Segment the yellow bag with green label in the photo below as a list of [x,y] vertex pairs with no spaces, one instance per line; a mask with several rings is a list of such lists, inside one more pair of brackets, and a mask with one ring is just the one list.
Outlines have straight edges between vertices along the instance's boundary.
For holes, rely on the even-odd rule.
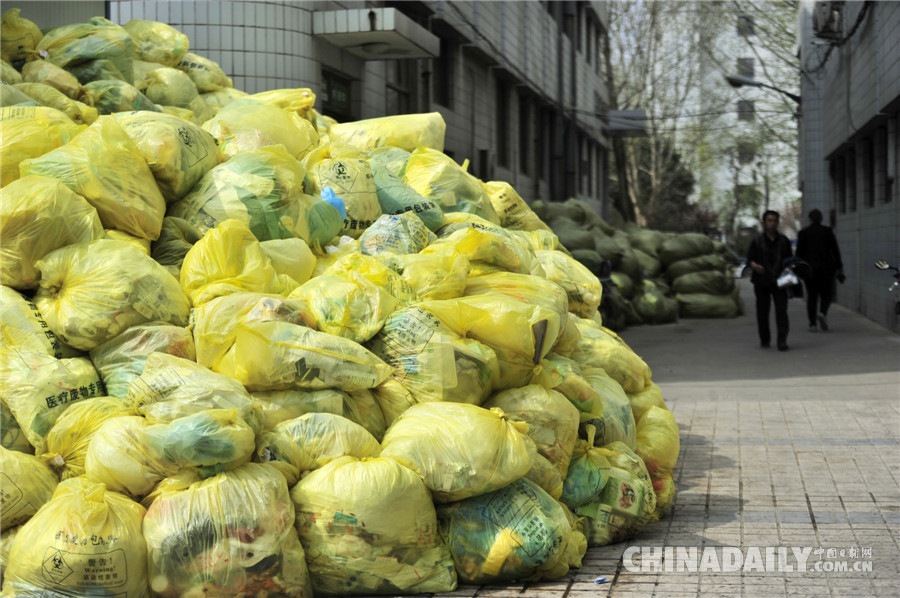
[[634,536],[653,520],[656,504],[656,498],[650,477],[642,460],[630,449],[622,443],[616,442],[603,447],[609,452],[605,455],[610,465],[609,478],[600,493],[595,499],[576,508],[575,515],[588,518],[590,530],[588,540],[590,546],[600,546],[624,541]]
[[297,512],[296,524],[301,540],[306,548],[309,570],[315,592],[325,594],[388,594],[392,595],[451,592],[456,588],[456,575],[449,552],[438,534],[436,513],[428,491],[417,474],[390,459],[343,456],[306,475],[290,492]]
[[105,396],[81,400],[73,404],[61,414],[47,434],[45,446],[46,452],[40,455],[41,460],[49,466],[64,480],[81,475],[85,473],[85,460],[88,447],[97,430],[110,418],[136,414],[117,397]]
[[[37,59],[25,63],[22,68],[22,74],[23,82],[43,83],[50,86],[59,91],[72,100],[80,100],[84,91],[80,82],[73,75],[48,61]],[[96,120],[96,110],[95,112],[93,120]]]
[[494,491],[525,475],[532,466],[524,437],[528,430],[528,424],[511,421],[498,407],[490,410],[471,404],[440,402],[430,402],[412,406],[401,415],[386,432],[382,444],[382,457],[395,460],[419,474],[432,492],[436,503],[452,502]]
[[353,146],[330,143],[316,148],[304,158],[303,163],[307,169],[309,178],[316,193],[320,193],[325,187],[331,188],[336,196],[342,200],[346,211],[341,234],[357,238],[383,214],[377,195],[373,174],[364,154]]
[[187,36],[165,23],[141,19],[130,19],[123,27],[127,31],[134,41],[134,49],[135,57],[141,60],[161,64],[167,66],[175,66],[180,62],[187,52],[189,47],[189,40]]
[[0,353],[0,393],[20,426],[28,441],[34,447],[36,455],[45,452],[46,436],[59,416],[73,403],[79,400],[106,394],[101,379],[88,358],[57,359],[49,355],[4,346]]
[[3,594],[16,596],[35,595],[71,596],[100,595],[147,596],[149,582],[147,571],[147,547],[141,532],[145,509],[130,499],[80,475],[60,483],[51,499],[31,520],[21,527],[10,553],[3,586]]
[[444,212],[467,212],[476,214],[495,224],[500,224],[500,219],[481,183],[477,178],[467,172],[468,160],[461,166],[440,150],[426,147],[418,147],[411,154],[406,166],[403,180],[424,197],[439,204]]
[[195,125],[172,115],[148,111],[116,113],[115,117],[125,132],[134,142],[147,163],[161,192],[168,203],[179,200],[189,192],[204,174],[220,162],[215,138]]
[[293,487],[300,479],[302,474],[319,468],[334,460],[347,455],[360,459],[377,457],[381,448],[377,440],[364,428],[340,415],[328,413],[311,413],[280,423],[268,432],[263,433],[258,440],[254,461],[271,464],[284,475],[289,487]]
[[181,286],[195,308],[217,297],[238,292],[252,291],[270,294],[287,295],[299,285],[293,279],[276,271],[271,261],[262,249],[260,243],[246,224],[229,218],[210,230],[186,254],[181,267]]
[[3,267],[0,277],[2,284],[19,289],[31,289],[38,287],[40,274],[35,266],[36,262],[52,251],[64,246],[96,240],[104,236],[103,228],[95,208],[57,179],[41,176],[27,176],[13,182],[2,190],[2,203],[0,207],[0,257]]
[[40,157],[26,160],[20,164],[21,176],[32,174],[57,178],[95,207],[105,228],[121,230],[141,238],[152,240],[158,238],[165,213],[165,201],[146,162],[135,144],[113,117],[101,117],[69,143]]
[[387,146],[402,148],[410,152],[421,146],[443,152],[446,127],[443,116],[438,112],[415,114],[405,114],[375,118],[337,124],[330,127],[329,134],[332,141],[352,145],[364,150]]
[[0,521],[0,530],[7,530],[26,522],[50,499],[59,481],[55,473],[39,458],[33,455],[23,453],[0,446],[0,494],[3,517]]
[[294,527],[295,512],[287,486],[282,476],[269,466],[249,463],[239,468],[201,481],[182,476],[165,480],[147,512],[143,526],[143,536],[148,550],[150,575],[149,590],[155,596],[170,598],[204,595],[215,596],[290,596],[300,598],[313,598],[303,550]]
[[449,548],[460,579],[469,584],[487,584],[499,581],[553,579],[561,577],[569,571],[570,566],[579,566],[586,549],[583,534],[573,528],[563,506],[533,482],[523,478],[493,492],[438,508],[441,533]]
[[26,59],[42,39],[42,34],[39,27],[31,21],[19,16],[22,8],[10,8],[4,12],[0,21],[0,54],[3,60],[9,62]]
[[191,306],[174,277],[148,255],[127,242],[102,239],[55,250],[36,263],[42,274],[40,289],[35,296],[35,303],[51,328],[62,341],[73,347],[87,351],[113,338],[131,326],[153,321],[167,322],[179,326],[187,325]]
[[0,184],[4,187],[20,177],[19,164],[31,158],[36,158],[66,144],[87,127],[78,124],[59,110],[42,106],[3,106],[0,110],[0,152],[4,158],[0,162]]

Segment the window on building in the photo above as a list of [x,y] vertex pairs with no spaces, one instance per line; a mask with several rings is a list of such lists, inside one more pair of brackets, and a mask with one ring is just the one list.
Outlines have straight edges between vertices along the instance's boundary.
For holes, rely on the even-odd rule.
[[891,182],[888,177],[887,165],[888,151],[888,136],[886,127],[881,127],[875,131],[874,148],[875,192],[876,202],[883,203],[890,201]]
[[411,105],[410,81],[411,77],[410,71],[411,61],[407,60],[394,60],[386,62],[386,115],[393,115],[406,114],[414,111]]
[[873,153],[873,142],[872,138],[867,138],[861,141],[860,153],[862,173],[863,178],[862,185],[863,200],[866,207],[873,207],[875,204],[875,173]]
[[433,101],[436,103],[448,108],[452,108],[452,83],[454,75],[454,57],[455,45],[452,40],[445,38],[440,38],[440,56],[432,60],[432,69]]
[[737,111],[739,120],[746,121],[753,121],[755,118],[755,111],[754,102],[750,100],[740,100],[737,104]]
[[857,208],[857,189],[856,172],[857,168],[856,159],[856,151],[850,150],[847,154],[845,167],[846,179],[847,210],[850,212],[855,212]]
[[509,86],[506,81],[498,79],[496,83],[495,104],[496,140],[497,163],[500,166],[508,168],[510,163],[509,156],[509,146],[508,142],[509,134],[508,118],[509,112],[508,90]]
[[587,64],[592,64],[593,47],[594,33],[595,27],[593,21],[590,19],[586,19],[586,34],[585,32],[586,47],[585,56]]
[[748,37],[754,34],[754,21],[752,16],[748,15],[739,15],[737,25],[737,34],[743,37]]
[[739,58],[737,61],[737,71],[739,75],[750,78],[754,78],[754,58],[750,57],[751,58]]
[[352,98],[352,83],[350,79],[337,74],[331,71],[322,70],[322,87],[319,99],[322,103],[322,112],[342,122],[356,120],[351,116]]
[[563,32],[568,38],[574,42],[576,41],[578,27],[576,5],[574,1],[566,1],[561,3],[563,6]]
[[584,13],[584,8],[582,4],[578,3],[576,7],[575,25],[576,33],[576,45],[578,53],[583,51],[583,40],[586,36],[584,29],[587,25],[583,17]]
[[531,129],[531,103],[529,98],[524,94],[520,94],[518,110],[519,124],[517,133],[519,144],[519,170],[523,173],[527,174],[529,172],[530,146],[532,140]]
[[846,200],[846,170],[844,157],[840,156],[831,160],[830,169],[830,173],[833,203],[837,206],[837,210],[841,213],[846,213],[847,209]]

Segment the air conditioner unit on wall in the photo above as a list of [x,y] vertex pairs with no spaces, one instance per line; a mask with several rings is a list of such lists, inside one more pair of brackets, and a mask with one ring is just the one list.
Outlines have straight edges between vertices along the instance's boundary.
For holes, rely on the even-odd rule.
[[815,3],[812,16],[814,35],[819,38],[830,41],[840,41],[843,37],[843,19],[845,2],[843,0],[831,1],[820,0]]

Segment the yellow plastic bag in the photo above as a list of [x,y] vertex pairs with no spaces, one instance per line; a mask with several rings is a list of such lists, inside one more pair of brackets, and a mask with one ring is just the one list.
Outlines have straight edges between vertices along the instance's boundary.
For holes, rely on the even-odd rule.
[[653,518],[656,504],[656,499],[651,481],[643,461],[630,449],[622,443],[616,442],[605,447],[610,465],[609,478],[599,495],[593,500],[575,509],[575,514],[589,519],[589,546],[600,546],[620,542],[631,538],[643,529]]
[[279,473],[268,466],[251,463],[205,480],[186,484],[176,478],[168,488],[161,491],[149,507],[143,524],[143,533],[149,555],[150,589],[153,595],[171,598],[201,594],[215,596],[295,596],[299,598],[313,598],[304,553],[294,528],[294,507],[285,481]]
[[316,249],[330,241],[341,229],[341,218],[337,209],[319,198],[305,194],[302,186],[306,171],[281,145],[243,151],[207,172],[188,194],[169,208],[168,215],[186,219],[203,233],[228,219],[239,220],[247,225],[259,241],[299,237]]
[[192,335],[188,328],[155,322],[144,325],[132,326],[117,336],[91,350],[90,355],[92,361],[102,378],[110,396],[124,398],[132,381],[142,373],[148,356],[155,352],[171,354],[195,362],[196,354]]
[[139,238],[124,232],[112,229],[105,230],[104,239],[125,242],[136,248],[146,255],[150,256],[151,246],[151,240]]
[[581,317],[590,319],[596,313],[602,299],[602,287],[598,278],[579,262],[573,258],[560,251],[554,250],[536,250],[534,253],[544,270],[546,278],[555,282],[564,288],[569,297],[569,308],[571,312]]
[[147,163],[165,200],[169,203],[179,200],[189,192],[204,174],[220,162],[215,138],[197,126],[172,115],[147,111],[125,113],[118,113],[115,117],[125,132],[134,142]]
[[315,102],[316,97],[312,90],[305,88],[296,88],[292,89],[274,89],[254,94],[247,96],[248,98],[261,103],[277,107],[295,114],[300,117],[310,121],[312,124],[316,124],[310,117],[310,112]]
[[30,595],[79,596],[94,594],[107,595],[146,596],[149,582],[147,571],[147,548],[141,533],[144,508],[126,497],[107,490],[105,486],[78,476],[60,483],[50,501],[27,523],[21,527],[11,550],[3,588],[5,595]]
[[[72,100],[80,100],[84,90],[80,82],[71,74],[50,62],[39,59],[24,63],[22,70],[23,82],[43,83],[56,89]],[[97,118],[94,110],[94,118],[88,124]]]
[[29,442],[35,449],[36,455],[45,452],[45,437],[58,417],[73,403],[81,399],[106,395],[105,389],[94,367],[87,358],[76,358],[58,359],[44,354],[4,347],[0,352],[0,394],[12,412]]
[[369,149],[366,153],[370,161],[376,161],[386,167],[389,173],[402,180],[408,160],[411,152],[398,147],[388,146]]
[[[492,389],[492,381],[499,368],[495,352],[480,342],[465,338],[448,328],[432,313],[418,306],[395,311],[387,320],[382,329],[366,346],[393,368],[392,377],[402,388],[378,388],[376,396],[385,411],[398,412],[412,404],[403,398],[407,393],[413,395],[412,403],[440,401],[481,404],[489,395]],[[385,402],[399,402],[400,408],[385,410]],[[388,420],[393,420],[398,413],[392,413]],[[388,396],[400,392],[400,397]]]
[[528,436],[535,442],[538,452],[555,466],[562,476],[566,475],[579,430],[579,412],[561,393],[533,384],[506,390],[494,394],[483,406],[487,408],[499,408],[513,421],[522,421],[528,424]]
[[33,454],[34,450],[29,443],[15,417],[5,401],[0,398],[0,440],[3,447],[7,449],[29,454]]
[[229,219],[210,230],[185,255],[181,269],[181,287],[195,307],[217,297],[237,292],[252,291],[273,294],[288,294],[298,286],[296,281],[285,275],[277,273],[271,261],[262,249],[259,242],[247,225],[237,220]]
[[36,158],[68,143],[86,127],[75,122],[58,109],[39,106],[5,106],[0,109],[0,152],[4,158],[0,162],[0,184],[4,187],[20,177],[19,167],[20,163],[31,158]]
[[104,396],[81,400],[73,404],[61,414],[47,434],[45,446],[46,452],[40,455],[41,460],[53,469],[63,481],[85,473],[85,458],[91,439],[103,423],[114,417],[135,414],[117,397]]
[[134,45],[132,37],[122,27],[103,17],[93,17],[85,23],[77,23],[54,28],[41,38],[35,49],[47,60],[66,70],[71,66],[75,66],[88,61],[105,59],[110,61],[129,83],[134,80],[132,62],[134,54]]
[[509,183],[502,181],[491,181],[482,184],[503,227],[515,230],[528,231],[540,230],[552,232],[549,226],[540,219]]
[[0,533],[0,578],[4,577],[9,558],[10,551],[21,526],[18,526]]
[[298,482],[302,474],[319,468],[340,457],[349,455],[359,459],[377,457],[380,452],[380,444],[365,428],[339,415],[328,413],[311,413],[280,423],[270,431],[262,434],[257,442],[255,461],[272,465],[284,475],[290,488]]
[[566,575],[573,561],[579,564],[587,545],[579,531],[573,528],[563,506],[530,480],[522,478],[499,490],[438,509],[441,532],[453,556],[454,563],[461,579],[470,584],[486,584],[503,580],[524,580],[553,579]]
[[245,321],[237,326],[234,345],[226,359],[222,360],[219,369],[240,382],[251,391],[287,389],[311,389],[334,388],[349,391],[375,387],[390,375],[391,368],[372,353],[354,341],[288,322],[274,321]]
[[386,264],[374,257],[353,252],[341,256],[326,268],[322,274],[332,274],[356,281],[373,284],[384,289],[402,305],[407,305],[418,302],[420,299],[411,285],[394,270]]
[[639,422],[648,409],[652,407],[656,407],[668,409],[662,396],[660,387],[651,380],[650,385],[643,390],[636,393],[628,393],[628,397],[630,402],[635,421]]
[[203,123],[203,129],[212,134],[219,142],[220,150],[227,159],[244,151],[251,150],[273,145],[283,145],[292,158],[300,160],[307,156],[316,146],[319,141],[318,133],[309,121],[292,112],[247,98],[240,98],[229,103],[221,108],[213,118]]
[[96,121],[98,117],[97,109],[79,101],[72,99],[62,92],[47,84],[40,82],[22,82],[14,87],[25,93],[35,101],[48,107],[56,108],[64,113],[77,123],[89,125]]
[[359,239],[362,252],[367,255],[377,255],[385,253],[400,254],[413,254],[418,253],[437,238],[414,213],[408,212],[397,215],[384,214],[363,232]]
[[80,356],[80,352],[60,342],[56,336],[50,329],[34,302],[8,287],[2,286],[0,290],[0,347],[33,352],[57,358],[56,359]]
[[202,93],[213,92],[217,91],[223,88],[232,88],[233,84],[232,80],[226,76],[224,72],[218,64],[211,60],[193,53],[187,52],[175,67],[187,73],[195,85],[198,91]]
[[221,361],[234,343],[234,331],[237,325],[253,308],[261,299],[278,297],[277,295],[248,292],[238,292],[213,299],[195,308],[192,313],[191,323],[196,349],[197,363],[216,371]]
[[653,521],[663,516],[671,505],[675,497],[673,473],[680,451],[680,437],[677,422],[669,409],[653,406],[647,410],[637,425],[636,453],[644,462],[653,483],[653,488],[657,498]]
[[[444,247],[449,246],[455,249],[467,257],[472,265],[473,275],[499,270],[524,274],[544,274],[533,252],[502,228],[493,226],[487,227],[464,225],[425,248],[422,253],[440,252],[445,251]],[[480,266],[480,270],[476,270],[475,266]],[[447,226],[442,231],[447,231]]]
[[486,192],[477,178],[466,172],[467,160],[462,167],[439,150],[426,147],[418,147],[411,154],[406,166],[403,180],[424,197],[439,204],[444,212],[467,212],[476,214],[498,225],[500,220]]
[[327,413],[337,415],[344,415],[344,401],[350,396],[346,393],[335,389],[323,389],[314,391],[294,390],[264,391],[251,393],[252,398],[261,406],[264,420],[263,431],[269,431],[275,428],[280,423],[300,417],[309,413]]
[[309,178],[316,192],[320,192],[326,187],[330,187],[336,196],[342,200],[345,207],[345,217],[341,233],[356,239],[381,216],[382,210],[378,200],[373,174],[364,154],[352,146],[329,143],[313,150],[304,159],[303,163],[307,169]]
[[560,244],[558,236],[551,232],[539,229],[530,231],[514,230],[509,231],[534,251],[539,250],[562,250],[565,254],[566,250]]
[[458,403],[432,402],[412,406],[396,420],[387,431],[382,442],[382,457],[396,460],[419,474],[432,492],[436,503],[444,503],[484,494],[505,486],[526,474],[531,466],[527,448],[523,435],[527,434],[528,425],[521,422],[512,422],[499,408],[488,410],[474,405]]
[[617,334],[607,328],[597,329],[591,326],[578,325],[581,335],[572,359],[582,364],[602,368],[611,377],[619,383],[626,393],[636,393],[646,389],[650,385],[652,372],[649,367]]
[[0,530],[8,530],[29,520],[51,497],[59,481],[56,474],[38,457],[5,448],[0,445],[0,505],[3,515],[0,521]]
[[411,152],[420,146],[443,152],[446,127],[443,117],[438,111],[430,113],[394,115],[332,125],[329,130],[331,141],[356,146],[363,151],[386,146],[397,147]]
[[0,81],[9,85],[13,85],[23,82],[23,77],[16,69],[5,60],[0,60]]
[[141,60],[169,66],[175,66],[182,60],[189,48],[189,42],[188,37],[174,28],[164,23],[140,19],[131,19],[124,25],[124,29],[128,32],[134,41],[135,56]]
[[188,324],[190,304],[174,278],[148,255],[127,242],[105,239],[56,249],[36,264],[42,274],[40,286],[34,301],[50,327],[62,341],[75,348],[89,350],[113,338],[131,326],[158,320],[180,326]]
[[11,8],[4,12],[0,21],[0,54],[3,60],[9,62],[26,59],[42,39],[42,34],[38,26],[29,20],[19,16],[21,12],[21,8]]
[[199,125],[212,118],[215,114],[201,98],[194,84],[186,73],[175,68],[165,67],[160,67],[146,74],[144,81],[146,87],[143,92],[149,100],[160,106],[173,106],[189,110],[194,113],[192,121]]
[[383,287],[379,287],[362,277],[352,278],[326,273],[311,279],[293,291],[289,297],[303,299],[308,303],[315,317],[316,328],[324,332],[360,343],[366,342],[380,330],[389,316],[398,307],[398,301]]
[[291,238],[287,239],[274,239],[260,242],[263,251],[271,260],[276,272],[286,275],[301,285],[309,280],[315,269],[316,258],[306,241],[301,238]]
[[246,92],[232,88],[223,88],[216,91],[204,93],[200,93],[201,98],[216,114],[222,108],[234,100],[245,98],[250,95]]
[[165,201],[146,162],[136,146],[113,117],[101,117],[69,143],[40,157],[26,160],[20,164],[20,175],[43,175],[57,178],[95,207],[105,228],[121,230],[141,238],[152,240],[158,238],[165,212]]
[[586,430],[586,439],[579,438],[576,442],[564,482],[562,495],[559,500],[570,508],[575,509],[598,498],[609,480],[612,466],[607,457],[613,454],[607,449],[595,446],[595,429],[594,425],[587,425]]
[[85,92],[83,96],[85,102],[96,108],[101,115],[108,115],[120,112],[135,111],[141,110],[145,111],[162,112],[162,108],[155,104],[134,86],[127,82],[116,79],[101,79],[90,81],[84,85]]
[[151,244],[151,256],[162,265],[173,268],[169,270],[180,281],[180,270],[184,257],[190,249],[203,236],[197,228],[183,219],[168,216],[164,219],[159,238]]
[[208,410],[236,410],[239,416],[258,432],[263,426],[262,409],[249,395],[240,383],[228,377],[211,371],[193,361],[164,353],[156,352],[147,357],[143,373],[133,380],[123,401],[125,405],[143,415],[151,422],[168,423],[185,416]]
[[19,289],[32,289],[38,286],[40,273],[35,266],[36,262],[55,249],[73,244],[89,242],[104,237],[104,232],[95,208],[56,179],[42,176],[26,176],[11,183],[0,192],[0,257],[4,266],[0,277],[2,284]]
[[450,592],[456,588],[456,574],[448,551],[438,534],[436,514],[428,490],[416,474],[391,459],[373,458],[360,460],[346,455],[306,475],[291,491],[297,514],[297,530],[306,549],[310,574],[315,592],[326,594],[405,594]]
[[595,426],[597,430],[595,443],[602,446],[615,442],[621,442],[633,450],[635,448],[636,426],[628,398],[619,383],[600,368],[585,366],[582,371],[585,379],[597,392],[602,399],[600,403],[594,403],[594,409],[591,413],[589,418],[584,421]]
[[431,300],[452,299],[462,296],[465,290],[471,267],[468,258],[451,246],[445,245],[441,250],[426,253],[392,256],[384,262],[400,271],[403,277],[423,300]]
[[527,438],[528,450],[532,465],[525,477],[539,486],[552,497],[558,500],[563,490],[563,478],[559,471],[549,460],[539,453],[533,440],[529,437]]

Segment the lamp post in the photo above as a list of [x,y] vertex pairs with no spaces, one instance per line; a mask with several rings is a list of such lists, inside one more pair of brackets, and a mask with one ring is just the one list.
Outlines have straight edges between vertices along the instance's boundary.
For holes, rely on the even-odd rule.
[[798,95],[768,84],[752,79],[752,78],[740,75],[728,74],[725,77],[730,86],[737,88],[744,86],[761,87],[770,89],[781,93],[794,101],[799,105],[801,104],[801,97]]

